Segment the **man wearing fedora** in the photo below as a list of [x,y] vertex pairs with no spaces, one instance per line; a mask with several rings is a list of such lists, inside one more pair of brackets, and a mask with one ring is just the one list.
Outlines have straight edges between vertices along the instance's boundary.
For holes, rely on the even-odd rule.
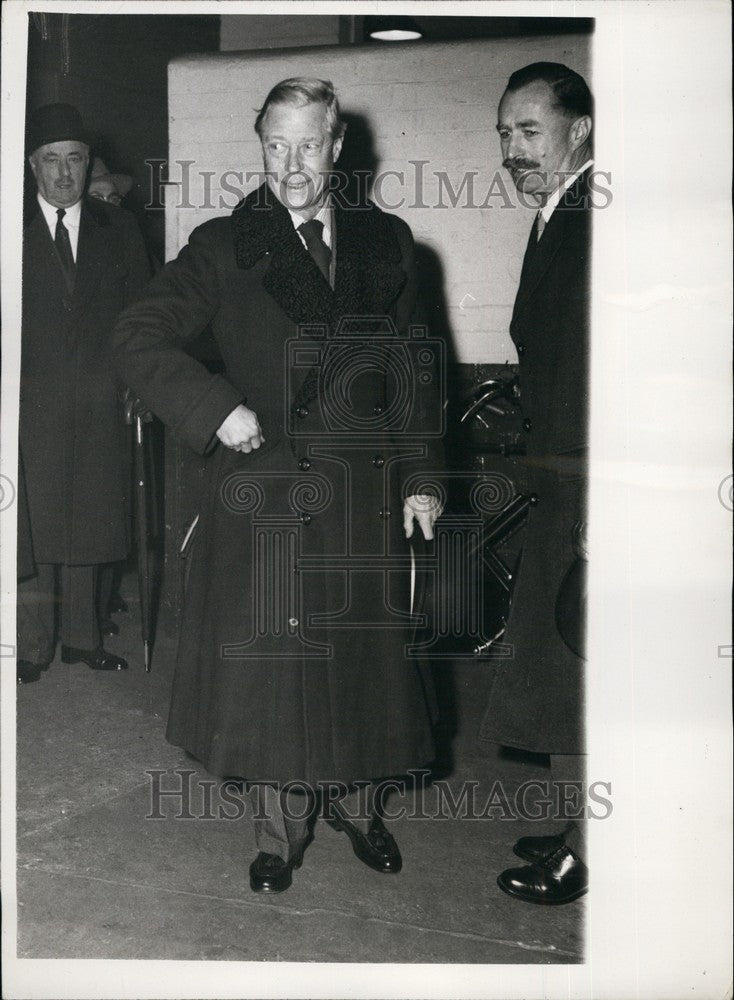
[[130,214],[110,204],[84,196],[91,144],[77,108],[59,102],[41,107],[30,116],[27,129],[27,155],[37,187],[36,209],[25,223],[23,245],[23,292],[20,406],[20,444],[23,455],[32,551],[36,573],[20,580],[18,599],[18,646],[19,680],[35,680],[53,659],[58,634],[64,663],[85,663],[94,670],[123,670],[128,663],[102,647],[95,599],[99,567],[125,557],[128,545],[125,502],[127,491],[126,439],[118,392],[108,355],[108,337],[118,313],[130,302],[149,277],[148,259],[138,227]]

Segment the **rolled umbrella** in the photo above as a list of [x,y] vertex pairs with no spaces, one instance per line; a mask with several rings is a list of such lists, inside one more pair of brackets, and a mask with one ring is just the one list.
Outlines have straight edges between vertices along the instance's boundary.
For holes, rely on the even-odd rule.
[[143,418],[136,413],[135,418],[135,438],[134,445],[135,467],[137,555],[140,602],[141,634],[143,643],[145,670],[150,672],[150,589],[148,547],[148,525],[145,441],[143,431]]

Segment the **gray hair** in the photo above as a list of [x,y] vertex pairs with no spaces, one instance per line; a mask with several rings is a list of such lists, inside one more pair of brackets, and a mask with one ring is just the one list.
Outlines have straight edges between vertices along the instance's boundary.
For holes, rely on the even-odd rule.
[[262,135],[263,122],[270,107],[276,104],[285,104],[297,107],[302,107],[312,103],[320,103],[324,105],[328,129],[332,140],[342,137],[346,129],[346,123],[342,120],[338,101],[332,82],[314,78],[288,78],[275,85],[268,94],[262,107],[258,113],[254,127],[258,135]]

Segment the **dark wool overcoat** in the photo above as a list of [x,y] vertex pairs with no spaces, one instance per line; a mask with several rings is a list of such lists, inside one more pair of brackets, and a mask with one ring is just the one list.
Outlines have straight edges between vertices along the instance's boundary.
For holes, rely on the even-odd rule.
[[124,424],[117,383],[110,359],[110,335],[116,317],[143,287],[149,275],[148,257],[134,217],[124,210],[90,198],[82,202],[74,292],[67,289],[47,224],[39,208],[25,229],[23,241],[22,340],[19,423],[33,553],[36,562],[81,565],[116,561],[125,557],[128,541],[125,498],[128,492],[129,465]]
[[539,243],[533,226],[525,257],[510,329],[519,356],[521,400],[527,449],[524,490],[537,494],[537,505],[531,508],[504,643],[512,648],[512,656],[498,661],[480,739],[541,753],[581,753],[584,747],[584,660],[565,643],[557,627],[556,603],[564,581],[575,562],[579,527],[584,517],[588,427],[589,294],[591,219],[587,170],[568,191],[551,216]]
[[[432,687],[423,669],[405,653],[411,635],[401,500],[411,477],[440,471],[440,406],[434,367],[438,352],[429,340],[410,336],[416,305],[413,241],[407,225],[373,207],[334,211],[336,270],[333,291],[300,241],[285,208],[263,186],[229,216],[207,222],[193,232],[185,249],[154,278],[145,296],[122,316],[115,330],[117,366],[122,377],[180,439],[210,458],[194,539],[166,738],[201,760],[212,773],[262,781],[352,781],[402,773],[432,761]],[[257,414],[266,441],[260,449],[246,455],[219,445],[215,430],[241,401]],[[210,374],[180,348],[210,323],[224,362],[224,374]]]

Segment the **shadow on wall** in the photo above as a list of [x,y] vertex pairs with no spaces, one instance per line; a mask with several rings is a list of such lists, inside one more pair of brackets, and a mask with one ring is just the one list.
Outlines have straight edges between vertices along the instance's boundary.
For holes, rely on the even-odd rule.
[[[344,177],[344,196],[347,204],[359,204],[370,196],[373,180],[379,169],[380,161],[375,147],[374,132],[369,120],[364,115],[346,112],[342,114],[347,126],[342,152],[338,162],[339,173]],[[453,332],[451,328],[445,295],[444,266],[440,258],[433,248],[426,244],[416,243],[416,260],[418,272],[419,292],[422,310],[432,335],[443,337],[446,343],[448,366],[452,366],[456,361]]]
[[[343,195],[349,205],[364,203],[371,193],[373,181],[379,169],[380,162],[375,146],[374,133],[368,117],[347,112],[342,115],[348,125],[338,166],[344,184]],[[455,371],[456,354],[445,294],[445,271],[443,262],[432,246],[417,241],[415,248],[421,321],[427,324],[430,336],[443,338],[446,346],[447,372]],[[453,771],[453,742],[458,730],[458,715],[454,666],[450,660],[441,660],[431,663],[430,668],[435,683],[441,721],[436,734],[437,756],[434,762],[435,776],[445,776]],[[450,439],[447,443],[447,456],[454,454],[453,443]],[[452,393],[451,382],[448,378],[448,393]]]

